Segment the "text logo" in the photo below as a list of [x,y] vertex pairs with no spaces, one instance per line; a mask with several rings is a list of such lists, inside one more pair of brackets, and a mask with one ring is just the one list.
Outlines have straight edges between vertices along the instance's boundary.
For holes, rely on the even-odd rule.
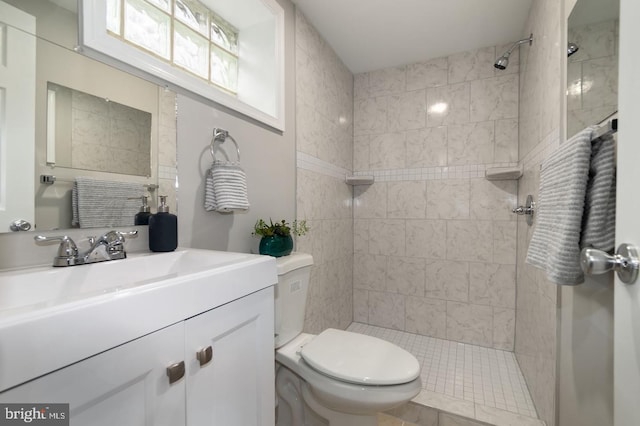
[[10,404],[0,404],[0,426],[32,425],[43,426],[69,426],[69,404],[23,403],[14,403]]

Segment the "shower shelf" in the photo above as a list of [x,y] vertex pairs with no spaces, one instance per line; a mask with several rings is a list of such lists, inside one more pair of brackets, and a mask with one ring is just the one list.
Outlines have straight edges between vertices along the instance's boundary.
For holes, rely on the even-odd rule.
[[365,175],[367,176],[348,176],[345,178],[345,182],[349,185],[355,186],[356,185],[370,185],[374,183],[374,176],[370,175]]
[[510,167],[494,167],[486,169],[485,174],[485,178],[488,180],[517,180],[523,175],[523,171],[521,167],[515,166]]

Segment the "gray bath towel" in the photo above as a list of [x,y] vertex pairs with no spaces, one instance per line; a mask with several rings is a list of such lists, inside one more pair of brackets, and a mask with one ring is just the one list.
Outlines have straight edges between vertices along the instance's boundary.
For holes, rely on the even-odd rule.
[[546,270],[548,279],[556,284],[571,285],[582,283],[584,279],[579,260],[580,251],[583,246],[592,246],[602,249],[608,249],[613,246],[615,211],[615,168],[612,139],[608,138],[592,143],[595,128],[591,127],[582,131],[560,146],[556,152],[543,162],[541,170],[539,199],[536,226],[530,243],[526,262]]
[[72,226],[83,228],[127,226],[134,226],[134,218],[140,207],[140,198],[146,193],[142,184],[137,183],[106,181],[76,176],[72,192]]
[[615,243],[615,215],[616,193],[615,150],[615,144],[613,136],[609,135],[599,139],[592,144],[592,152],[588,186],[586,195],[581,242],[581,248],[587,248],[591,247],[608,252],[614,251]]

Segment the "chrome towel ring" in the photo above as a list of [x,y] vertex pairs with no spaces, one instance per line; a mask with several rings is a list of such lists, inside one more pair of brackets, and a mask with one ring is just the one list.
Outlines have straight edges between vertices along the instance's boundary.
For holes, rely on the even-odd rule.
[[235,140],[229,133],[229,132],[223,129],[217,128],[213,128],[213,136],[211,140],[210,147],[210,152],[214,162],[217,161],[215,154],[215,142],[224,143],[229,138],[234,144],[236,149],[237,157],[237,162],[240,163],[240,152],[238,143]]

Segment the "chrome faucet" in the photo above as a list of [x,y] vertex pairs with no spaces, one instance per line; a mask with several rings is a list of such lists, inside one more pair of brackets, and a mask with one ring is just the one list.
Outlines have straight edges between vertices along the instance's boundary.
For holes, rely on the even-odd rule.
[[126,252],[124,248],[125,237],[132,238],[137,237],[138,231],[121,232],[112,230],[97,238],[91,236],[89,239],[91,246],[86,252],[80,252],[74,241],[68,236],[63,236],[47,237],[39,235],[34,237],[36,244],[49,244],[53,242],[60,242],[57,255],[53,258],[53,267],[73,266],[126,258]]

